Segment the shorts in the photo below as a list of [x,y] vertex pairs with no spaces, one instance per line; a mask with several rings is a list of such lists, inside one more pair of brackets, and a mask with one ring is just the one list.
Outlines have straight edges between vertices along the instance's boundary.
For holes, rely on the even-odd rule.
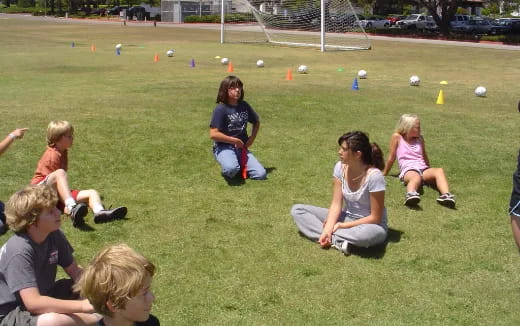
[[4,316],[0,316],[0,326],[36,326],[38,317],[37,315],[33,315],[19,306],[14,309]]
[[415,169],[411,168],[404,171],[400,173],[399,177],[400,181],[404,184],[404,176],[407,172],[411,171],[415,171],[416,172],[420,175],[421,179],[423,178],[423,172],[430,168],[428,167],[424,169]]

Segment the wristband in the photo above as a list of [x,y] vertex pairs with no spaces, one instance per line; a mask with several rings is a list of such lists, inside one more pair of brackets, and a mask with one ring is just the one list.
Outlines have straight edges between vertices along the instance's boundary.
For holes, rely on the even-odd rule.
[[8,136],[12,139],[14,140],[18,137],[12,133],[11,132]]

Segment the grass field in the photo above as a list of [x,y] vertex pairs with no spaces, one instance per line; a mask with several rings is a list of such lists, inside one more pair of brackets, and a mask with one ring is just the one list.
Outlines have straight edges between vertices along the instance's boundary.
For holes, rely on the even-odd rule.
[[[100,189],[107,205],[127,205],[130,211],[127,220],[96,226],[88,216],[89,231],[75,230],[67,220],[62,228],[75,248],[76,259],[83,265],[106,243],[126,242],[152,259],[160,267],[153,284],[157,299],[154,311],[164,325],[515,325],[520,321],[520,260],[511,237],[507,209],[518,148],[520,56],[514,51],[375,41],[371,51],[321,53],[317,50],[256,45],[218,44],[219,32],[180,28],[131,27],[28,21],[11,18],[0,20],[0,90],[1,136],[18,127],[30,127],[23,140],[19,140],[0,158],[0,197],[4,200],[30,180],[45,145],[45,128],[52,119],[70,120],[75,127],[75,144],[69,155],[69,174],[72,187]],[[458,202],[456,211],[436,205],[437,192],[426,187],[420,210],[411,210],[402,205],[405,191],[395,176],[387,177],[386,203],[391,231],[388,246],[346,257],[334,250],[327,251],[299,236],[288,210],[296,203],[329,206],[332,169],[337,159],[337,138],[348,130],[364,130],[387,151],[391,134],[401,113],[419,114],[432,165],[444,167]],[[216,56],[229,57],[245,86],[245,98],[261,116],[262,127],[252,150],[270,172],[268,180],[231,187],[221,178],[219,168],[212,156],[208,127],[220,80],[228,74]],[[359,69],[368,70],[368,79],[359,81],[360,91],[351,91],[352,80]],[[443,87],[445,105],[435,105],[442,79],[450,83]],[[472,93],[479,84],[489,89],[487,98],[477,98]],[[413,73],[421,76],[421,87],[408,87],[408,79]],[[309,65],[309,74],[301,75],[294,72],[299,64]],[[114,44],[123,43],[122,55],[114,56]],[[292,82],[283,80],[289,67],[295,74]],[[255,68],[257,59],[264,59],[266,68]],[[175,58],[166,58],[165,51],[175,49]],[[153,63],[154,53],[160,53],[160,62]],[[189,67],[193,57],[197,67]],[[10,232],[0,238],[3,244]]]

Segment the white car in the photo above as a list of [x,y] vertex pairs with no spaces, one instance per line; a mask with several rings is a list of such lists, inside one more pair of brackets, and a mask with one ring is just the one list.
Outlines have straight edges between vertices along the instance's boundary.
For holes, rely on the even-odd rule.
[[375,17],[368,17],[368,18],[361,20],[360,21],[361,26],[368,29],[373,28],[377,28],[375,29],[382,28],[386,28],[390,27],[391,23],[389,20],[383,18]]

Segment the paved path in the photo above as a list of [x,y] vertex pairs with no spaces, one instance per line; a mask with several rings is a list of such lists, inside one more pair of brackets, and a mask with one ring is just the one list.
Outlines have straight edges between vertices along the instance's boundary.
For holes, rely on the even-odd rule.
[[[481,43],[466,41],[435,40],[427,39],[400,37],[378,36],[369,35],[369,39],[374,40],[409,43],[418,43],[444,45],[483,48],[519,51],[520,51],[520,45],[508,45],[496,42],[483,42]],[[21,14],[8,14],[0,13],[0,19],[20,19],[37,20],[62,23],[67,24],[123,24],[119,18],[105,19],[68,19],[60,17],[45,16],[36,16]],[[161,28],[184,28],[203,29],[220,30],[220,24],[183,24],[159,22],[157,26]],[[152,22],[140,22],[128,21],[126,26],[133,27],[148,27],[152,25]],[[244,27],[244,31],[248,31],[248,27]],[[312,33],[318,34],[315,32],[307,32]]]

